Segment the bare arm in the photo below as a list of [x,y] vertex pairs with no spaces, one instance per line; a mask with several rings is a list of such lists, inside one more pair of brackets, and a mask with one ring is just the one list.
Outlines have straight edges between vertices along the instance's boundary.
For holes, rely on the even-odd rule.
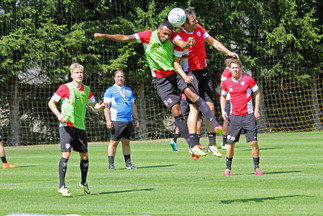
[[228,55],[236,58],[239,59],[239,57],[237,53],[232,52],[225,47],[222,43],[215,39],[211,36],[209,36],[204,40],[207,42],[211,45],[216,49],[219,51],[220,51],[227,54]]
[[54,99],[50,99],[50,102],[49,100],[48,105],[51,110],[57,117],[60,122],[65,123],[67,122],[67,117],[61,114],[59,110],[57,109],[56,102]]
[[105,103],[99,104],[95,102],[91,103],[88,104],[93,108],[97,110],[101,110],[105,108],[106,106],[106,104]]
[[221,106],[221,111],[223,119],[227,119],[226,120],[228,119],[228,115],[225,111],[226,103],[226,95],[221,94],[221,102],[220,100]]
[[189,37],[187,41],[182,40],[181,38],[177,38],[175,41],[175,45],[176,45],[181,48],[184,49],[188,48],[190,46],[194,45],[196,42],[194,38],[195,37]]
[[137,108],[135,102],[132,102],[131,105],[132,109],[132,113],[134,117],[135,121],[135,126],[138,127],[139,127],[139,123],[140,124],[138,115]]
[[183,70],[182,66],[180,65],[180,61],[181,57],[178,57],[174,56],[174,62],[173,64],[175,69],[184,80],[184,81],[188,83],[192,83],[193,79],[193,77],[192,76],[188,76]]
[[95,33],[94,35],[94,39],[96,40],[105,39],[117,42],[131,42],[136,41],[136,37],[135,39],[134,35],[129,35],[113,34],[109,34]]
[[107,127],[108,129],[112,129],[113,127],[112,120],[111,122],[110,115],[110,103],[107,103],[105,110],[104,108],[104,113],[106,121]]
[[260,104],[260,100],[261,96],[260,97],[260,92],[259,90],[255,92],[254,91],[255,97],[255,106],[254,115],[256,119],[257,122],[260,118],[259,109]]

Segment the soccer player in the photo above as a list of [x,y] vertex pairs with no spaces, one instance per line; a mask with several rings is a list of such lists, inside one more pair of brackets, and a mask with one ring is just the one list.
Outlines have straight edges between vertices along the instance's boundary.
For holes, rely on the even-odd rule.
[[222,128],[216,120],[212,112],[204,100],[196,93],[192,87],[189,87],[187,83],[175,72],[175,68],[173,66],[173,51],[174,45],[176,45],[183,49],[184,49],[195,43],[194,38],[189,38],[184,42],[178,34],[174,31],[171,23],[167,21],[162,21],[156,31],[148,30],[130,35],[110,34],[106,34],[94,33],[94,39],[106,39],[118,42],[132,42],[137,41],[143,44],[147,61],[151,71],[154,86],[158,94],[164,103],[171,111],[175,119],[175,122],[181,133],[189,145],[189,153],[194,155],[205,156],[206,154],[198,148],[197,140],[190,140],[186,122],[183,118],[179,103],[180,99],[178,95],[177,90],[185,94],[190,100],[196,104],[199,109],[211,122],[215,131],[222,134],[223,130]]
[[[231,76],[230,64],[233,59],[232,57],[228,56],[227,55],[224,61],[226,67],[222,73],[221,78],[220,89],[222,89],[223,82],[228,79],[231,78],[232,74]],[[229,123],[227,119],[224,119],[223,126],[223,142],[221,145],[222,149],[227,149],[227,135],[228,123]],[[226,107],[225,109],[226,113],[230,113],[231,105],[229,99],[230,101],[230,94],[228,93],[226,97]],[[221,99],[221,94],[220,96],[220,101]]]
[[[241,64],[239,60],[235,59],[231,61],[230,66],[232,77],[223,82],[221,102],[221,110],[223,118],[228,120],[229,122],[227,138],[228,143],[226,155],[226,167],[223,176],[230,176],[235,143],[239,141],[240,134],[242,129],[245,131],[247,142],[250,142],[252,149],[252,155],[254,163],[255,175],[263,175],[262,171],[259,168],[259,148],[257,142],[257,128],[256,121],[260,119],[259,111],[260,97],[259,89],[253,78],[247,75],[241,75]],[[231,110],[230,114],[226,112],[226,96],[230,93]],[[253,109],[252,96],[252,91],[255,96],[255,106]]]
[[12,168],[16,168],[16,166],[14,166],[7,162],[7,161],[3,145],[1,133],[0,135],[0,156],[2,163],[2,167],[3,169]]
[[135,120],[135,126],[139,128],[139,121],[137,109],[133,95],[132,90],[124,85],[124,72],[120,70],[117,71],[115,71],[114,76],[115,84],[106,90],[104,94],[104,103],[107,105],[104,111],[105,116],[108,130],[111,130],[111,134],[110,143],[108,149],[109,170],[115,170],[114,160],[116,153],[116,149],[119,142],[121,139],[123,153],[127,169],[137,169],[131,162],[130,152],[131,152],[130,146],[130,142],[131,134],[133,128],[132,123],[132,113]]
[[[178,47],[175,47],[174,58],[174,66],[177,71],[183,78],[186,82],[191,84],[196,92],[204,99],[212,112],[214,114],[214,106],[213,102],[215,98],[210,74],[207,69],[205,46],[205,41],[210,44],[216,49],[233,57],[240,58],[237,54],[228,50],[225,46],[208,34],[203,27],[199,25],[195,13],[192,9],[185,9],[186,21],[182,26],[182,30],[178,33],[185,42],[190,37],[194,37],[196,44],[184,50]],[[200,111],[197,106],[192,104],[190,107],[190,112],[187,120],[189,133],[191,139],[198,139],[197,130],[197,123],[199,111]],[[206,126],[208,132],[209,142],[207,150],[216,157],[222,157],[222,155],[217,149],[213,127],[208,120]]]
[[[60,184],[58,192],[65,196],[71,196],[71,194],[65,186],[65,177],[67,168],[67,164],[72,150],[79,152],[80,158],[81,180],[79,185],[85,194],[91,194],[86,180],[89,166],[87,137],[86,132],[85,123],[86,107],[87,103],[95,109],[105,109],[105,104],[100,104],[96,103],[95,99],[90,89],[90,87],[82,84],[84,76],[84,67],[78,63],[74,63],[70,67],[72,82],[61,85],[50,100],[48,104],[51,110],[57,117],[60,123],[59,128],[60,139],[62,156],[59,163],[59,174]],[[56,103],[61,100],[61,112],[57,109]]]

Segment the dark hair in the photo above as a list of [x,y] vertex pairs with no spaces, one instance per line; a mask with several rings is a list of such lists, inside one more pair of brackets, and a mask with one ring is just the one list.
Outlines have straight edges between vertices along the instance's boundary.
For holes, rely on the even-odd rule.
[[188,23],[188,17],[194,15],[195,15],[195,11],[193,9],[189,8],[187,8],[186,10],[185,8],[186,20],[185,22]]
[[114,72],[114,78],[118,72],[122,72],[123,74],[125,73],[121,70],[118,70]]
[[231,64],[234,63],[239,65],[241,69],[241,65],[242,67],[240,60],[236,59],[234,59],[230,62],[230,66],[231,68]]
[[159,26],[159,28],[166,27],[171,30],[173,30],[173,26],[169,21],[165,20],[166,21],[162,21]]

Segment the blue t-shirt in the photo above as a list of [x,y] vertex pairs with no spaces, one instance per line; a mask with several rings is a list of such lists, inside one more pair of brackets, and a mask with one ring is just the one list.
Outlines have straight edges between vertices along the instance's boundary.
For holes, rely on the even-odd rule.
[[132,121],[132,110],[131,103],[134,102],[133,91],[129,88],[124,86],[120,87],[116,85],[112,85],[114,86],[109,87],[104,94],[104,102],[106,103],[110,103],[110,117],[111,121],[122,121],[127,122]]

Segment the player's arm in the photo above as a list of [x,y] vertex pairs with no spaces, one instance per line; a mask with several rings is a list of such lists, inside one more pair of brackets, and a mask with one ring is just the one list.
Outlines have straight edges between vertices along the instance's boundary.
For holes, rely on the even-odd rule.
[[93,108],[97,110],[101,110],[105,109],[106,105],[105,103],[100,104],[95,102],[90,103],[88,104]]
[[135,124],[136,128],[137,126],[138,128],[140,123],[139,120],[137,108],[135,102],[131,102],[132,111],[133,117],[134,115]]
[[61,114],[59,110],[57,109],[56,102],[52,97],[48,103],[48,105],[51,110],[57,117],[60,122],[65,123],[67,122],[67,117]]
[[136,39],[134,35],[129,35],[113,34],[109,34],[95,33],[94,35],[94,39],[96,40],[105,39],[117,42],[131,42],[136,41]]
[[223,95],[223,92],[221,95],[220,105],[221,103],[221,111],[223,119],[227,119],[226,120],[228,119],[228,115],[225,111],[226,103],[226,96],[228,95]]
[[181,57],[174,56],[174,60],[173,65],[178,74],[183,78],[186,83],[192,83],[193,79],[193,77],[192,76],[188,76],[184,71],[181,65],[180,66],[180,61]]
[[184,41],[182,38],[178,37],[175,40],[175,45],[183,49],[185,49],[189,47],[190,46],[194,45],[196,42],[194,38],[195,37],[189,37],[187,41]]
[[237,53],[232,52],[226,48],[223,44],[211,36],[209,34],[209,36],[205,38],[206,43],[207,42],[211,45],[216,49],[219,51],[220,51],[227,54],[228,55],[236,58],[239,59],[239,57]]
[[255,104],[254,115],[257,122],[260,118],[259,109],[261,96],[260,95],[260,91],[258,90],[254,92],[255,96]]
[[110,115],[110,107],[111,103],[109,102],[107,103],[106,104],[106,108],[105,106],[104,113],[105,117],[107,126],[108,129],[112,129],[113,127],[112,120],[111,122]]

